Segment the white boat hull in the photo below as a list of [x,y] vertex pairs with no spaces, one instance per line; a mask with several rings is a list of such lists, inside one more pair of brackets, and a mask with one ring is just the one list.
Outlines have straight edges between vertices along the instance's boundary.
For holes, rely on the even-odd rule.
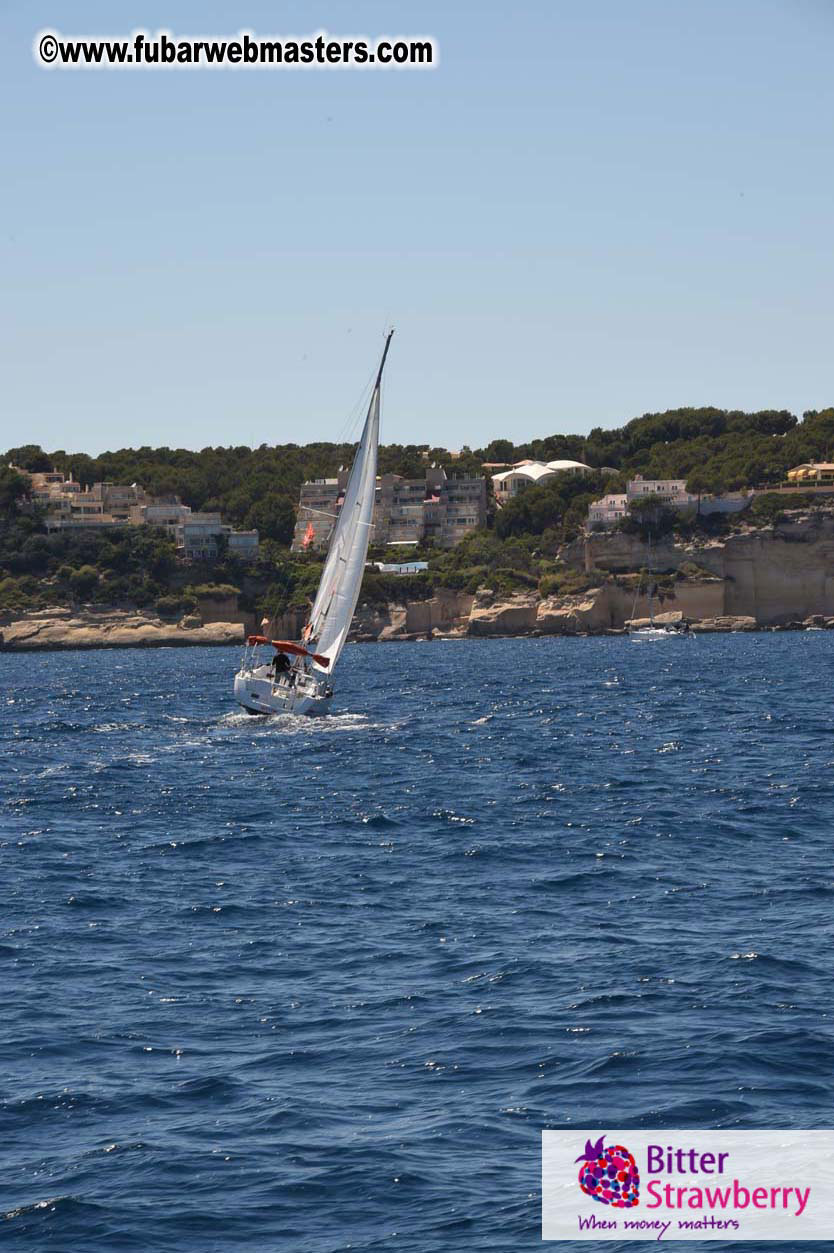
[[682,638],[681,632],[660,627],[644,627],[630,631],[630,638],[636,642],[647,641],[669,638]]
[[332,688],[310,676],[301,674],[295,683],[283,678],[276,682],[269,666],[263,665],[250,670],[242,669],[236,674],[234,682],[234,695],[237,702],[250,713],[263,715],[276,714],[317,714],[327,712],[332,698]]

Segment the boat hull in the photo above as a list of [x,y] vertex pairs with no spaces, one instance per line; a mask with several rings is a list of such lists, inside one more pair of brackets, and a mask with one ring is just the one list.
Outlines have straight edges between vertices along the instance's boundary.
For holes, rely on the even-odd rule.
[[284,681],[276,682],[266,673],[267,667],[261,667],[253,671],[242,670],[236,674],[234,682],[234,698],[248,713],[261,715],[280,714],[313,715],[328,712],[333,692],[323,685],[308,685],[301,687]]
[[647,627],[643,628],[637,628],[629,632],[630,640],[637,642],[645,642],[662,639],[675,638],[683,638],[683,633],[675,630],[659,627]]

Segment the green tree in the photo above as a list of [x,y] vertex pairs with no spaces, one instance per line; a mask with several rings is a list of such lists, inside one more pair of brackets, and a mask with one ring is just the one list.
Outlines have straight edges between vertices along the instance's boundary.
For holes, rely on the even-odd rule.
[[690,475],[686,483],[686,490],[691,494],[697,495],[697,513],[700,514],[701,510],[701,498],[704,493],[708,491],[708,482],[707,477],[702,470],[695,470]]
[[28,493],[29,483],[27,479],[6,465],[0,467],[0,514],[11,516],[16,512],[18,506]]
[[99,587],[99,574],[95,567],[89,565],[85,565],[73,571],[69,578],[70,589],[77,598],[88,597]]
[[288,498],[272,491],[250,508],[246,518],[247,527],[256,528],[263,537],[272,539],[286,545],[291,543],[295,525],[295,509]]
[[504,463],[511,463],[516,459],[515,454],[515,448],[511,440],[499,438],[491,441],[487,446],[483,454],[483,460],[487,462]]
[[11,449],[6,453],[6,461],[11,463],[15,466],[31,473],[40,472],[48,472],[52,470],[52,463],[50,458],[39,445],[26,445],[17,448]]

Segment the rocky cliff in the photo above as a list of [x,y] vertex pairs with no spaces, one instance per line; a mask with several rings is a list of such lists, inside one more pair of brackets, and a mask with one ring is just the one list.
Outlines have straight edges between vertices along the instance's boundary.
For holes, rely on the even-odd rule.
[[[687,621],[710,622],[724,615],[724,584],[718,579],[696,579],[676,584],[673,592],[651,606],[646,596],[635,598],[633,588],[607,581],[582,593],[540,597],[533,593],[519,593],[506,598],[483,588],[476,597],[470,613],[468,634],[478,636],[513,635],[519,634],[562,635],[620,633],[630,620],[645,621],[653,607],[655,619],[672,622]],[[730,629],[728,624],[714,629]]]
[[721,631],[834,625],[834,511],[790,515],[788,520],[769,528],[744,527],[724,538],[684,542],[668,539],[650,549],[637,537],[618,532],[588,536],[567,547],[561,555],[568,566],[587,574],[594,585],[580,593],[541,597],[533,591],[502,595],[484,587],[473,597],[453,592],[443,593],[443,615],[419,618],[417,606],[389,606],[363,621],[361,613],[354,626],[360,638],[395,638],[426,629],[481,637],[524,634],[591,634],[622,631],[630,620],[647,620],[651,608],[645,594],[635,599],[637,572],[651,566],[660,574],[675,576],[659,579],[659,597],[653,606],[655,616],[672,622],[686,620],[700,630]]
[[[379,605],[360,600],[352,625],[350,639],[363,641],[416,638],[430,634],[465,635],[469,627],[470,613],[475,599],[472,595],[441,588],[431,599]],[[298,638],[307,617],[307,610],[291,610],[273,619],[264,629],[272,638],[293,640]]]
[[[662,542],[649,551],[639,538],[621,533],[593,535],[570,544],[561,554],[568,568],[586,573],[589,589],[583,592],[542,597],[532,590],[503,595],[483,586],[476,595],[440,588],[431,599],[381,605],[360,601],[350,638],[361,641],[407,640],[430,636],[576,635],[621,632],[629,620],[647,619],[650,604],[644,595],[635,600],[636,573],[651,564],[659,576],[659,600],[654,603],[655,614],[671,622],[687,619],[697,630],[743,630],[761,627],[834,626],[834,513],[816,512],[798,516],[771,528],[741,530],[720,541]],[[226,603],[202,607],[200,615],[172,623],[150,614],[103,609],[55,609],[29,613],[0,626],[0,647],[8,649],[210,644],[240,643],[255,623],[238,610],[233,598]],[[298,639],[307,611],[299,608],[281,615],[263,628],[272,638]]]
[[155,615],[120,610],[68,609],[55,608],[25,614],[0,626],[0,648],[12,651],[82,648],[177,646],[243,643],[245,627],[241,622],[215,622],[203,625],[198,618],[187,618],[178,623],[167,622]]
[[[758,626],[784,625],[817,615],[834,616],[834,513],[815,511],[768,528],[745,528],[722,540],[681,543],[665,540],[652,549],[651,562],[657,571],[674,571],[694,564],[720,581],[713,586],[677,584],[676,592],[683,614],[695,618],[722,615],[751,617]],[[619,572],[638,570],[648,565],[651,557],[645,545],[636,537],[617,533],[593,536],[575,542],[565,553],[565,559],[577,569]]]

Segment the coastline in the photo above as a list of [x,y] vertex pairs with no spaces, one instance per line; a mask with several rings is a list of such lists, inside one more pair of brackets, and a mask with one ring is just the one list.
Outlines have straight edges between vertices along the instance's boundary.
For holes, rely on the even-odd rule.
[[[122,611],[91,614],[58,610],[39,616],[32,614],[0,626],[0,652],[7,653],[166,647],[217,647],[243,644],[248,630],[242,622],[216,622],[190,626],[168,623],[154,617]],[[349,643],[374,644],[454,640],[560,637],[571,638],[628,637],[628,626],[599,626],[576,624],[574,629],[549,630],[520,623],[513,627],[501,620],[507,615],[498,612],[488,628],[476,619],[464,624],[450,624],[409,631],[403,626],[369,631],[361,618],[347,638]],[[702,619],[684,619],[680,612],[655,614],[655,624],[672,625],[687,620],[692,634],[758,633],[815,630],[834,630],[834,618],[820,615],[776,625],[757,623],[750,615],[726,615]],[[397,617],[404,618],[404,606],[388,607]],[[632,620],[635,627],[650,625],[648,617]],[[518,609],[510,602],[496,602],[506,610]]]
[[[360,643],[456,638],[577,637],[626,635],[629,626],[648,626],[650,613],[656,625],[688,624],[694,634],[817,629],[834,629],[834,510],[809,514],[798,512],[775,527],[744,529],[722,538],[681,541],[669,535],[650,549],[638,536],[617,533],[586,535],[561,549],[559,573],[536,588],[480,585],[474,592],[439,586],[426,597],[409,600],[406,589],[389,601],[360,598],[348,639]],[[8,610],[0,618],[0,652],[126,647],[214,646],[244,643],[247,634],[260,630],[274,639],[298,639],[308,613],[304,608],[290,609],[260,624],[255,613],[244,611],[231,587],[226,594],[201,597],[196,610],[175,620],[153,611],[116,605],[76,603],[18,612]],[[657,572],[654,600],[649,600],[643,573],[651,564]]]
[[246,630],[244,624],[239,622],[194,623],[188,626],[167,622],[156,616],[122,610],[90,611],[57,608],[39,613],[33,612],[0,625],[0,652],[28,652],[183,646],[219,646],[244,642]]

